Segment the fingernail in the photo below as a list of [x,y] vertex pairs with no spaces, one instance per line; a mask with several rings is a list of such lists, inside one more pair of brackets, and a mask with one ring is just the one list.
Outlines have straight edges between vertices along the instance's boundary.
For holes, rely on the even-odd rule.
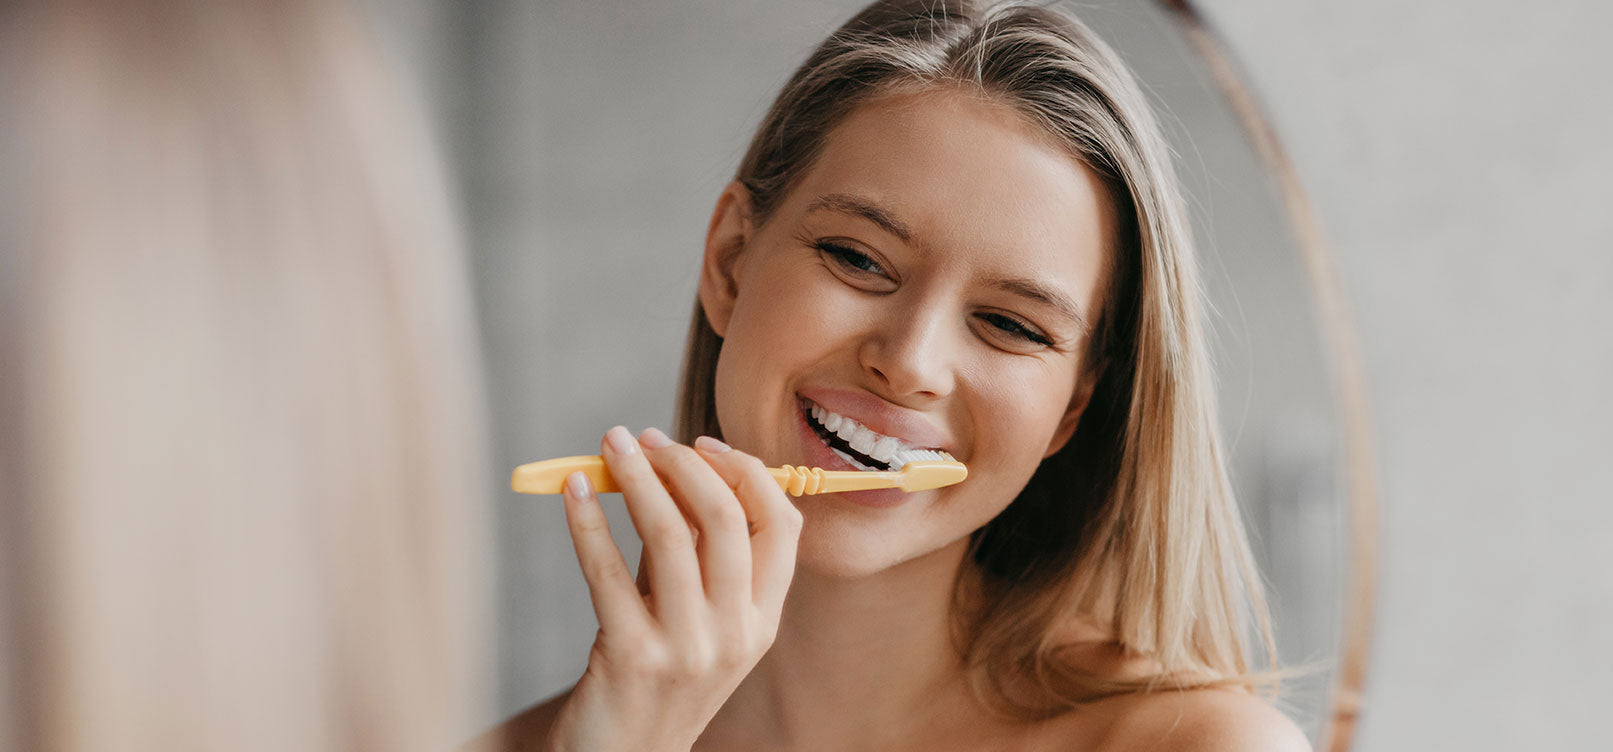
[[658,449],[673,444],[672,440],[664,433],[657,428],[651,427],[645,429],[640,436],[640,442],[645,446],[652,449]]
[[625,427],[619,425],[610,429],[605,436],[606,444],[616,453],[622,455],[630,455],[637,451],[637,443]]
[[725,443],[712,437],[703,435],[696,438],[694,442],[694,446],[704,451],[712,453],[723,453],[731,451],[731,447]]
[[573,498],[580,499],[585,499],[589,498],[590,492],[589,484],[584,473],[578,471],[570,473],[567,477],[565,483],[568,491]]

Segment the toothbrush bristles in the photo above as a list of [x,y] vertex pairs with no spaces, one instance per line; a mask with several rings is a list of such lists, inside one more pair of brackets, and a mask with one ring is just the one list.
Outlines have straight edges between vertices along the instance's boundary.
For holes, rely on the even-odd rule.
[[947,452],[937,450],[919,449],[897,451],[890,463],[890,469],[895,470],[901,470],[908,462],[923,461],[954,461],[953,457]]

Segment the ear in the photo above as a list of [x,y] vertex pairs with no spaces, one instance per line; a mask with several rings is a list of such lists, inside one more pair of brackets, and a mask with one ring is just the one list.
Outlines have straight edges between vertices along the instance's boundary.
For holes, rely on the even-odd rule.
[[742,258],[753,233],[751,193],[743,184],[735,181],[728,185],[718,199],[708,229],[698,289],[698,295],[709,324],[718,337],[724,337],[737,297]]
[[1053,437],[1044,455],[1043,460],[1061,450],[1073,435],[1107,364],[1106,361],[1092,368],[1084,369],[1085,373],[1076,388],[1070,404],[1055,430]]

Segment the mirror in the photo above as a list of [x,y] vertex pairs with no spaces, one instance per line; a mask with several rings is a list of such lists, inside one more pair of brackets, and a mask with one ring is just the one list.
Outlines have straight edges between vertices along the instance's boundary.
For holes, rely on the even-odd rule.
[[[713,202],[732,174],[754,128],[785,78],[823,37],[864,3],[847,1],[771,4],[505,1],[437,7],[410,42],[433,62],[438,106],[458,166],[474,255],[495,439],[499,687],[493,723],[571,684],[585,666],[595,624],[557,497],[519,497],[502,486],[504,470],[534,459],[591,452],[609,425],[669,427],[700,250]],[[1321,666],[1288,691],[1283,709],[1321,746],[1344,636],[1347,528],[1344,424],[1312,267],[1306,265],[1306,228],[1296,226],[1294,186],[1284,182],[1225,88],[1239,85],[1207,53],[1188,6],[1104,0],[1084,2],[1076,11],[1123,55],[1154,99],[1167,128],[1190,203],[1213,317],[1214,351],[1231,476],[1269,593],[1282,660]],[[621,505],[606,505],[631,565],[639,549]]]

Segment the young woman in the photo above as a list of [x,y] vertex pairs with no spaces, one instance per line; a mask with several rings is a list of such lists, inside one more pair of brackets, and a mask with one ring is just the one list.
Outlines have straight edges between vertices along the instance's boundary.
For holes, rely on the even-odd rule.
[[[1113,52],[1070,16],[1038,6],[897,0],[872,4],[826,40],[785,86],[715,208],[708,234],[683,379],[677,436],[612,428],[601,447],[645,546],[636,584],[609,535],[597,501],[578,476],[566,500],[567,518],[601,626],[585,674],[572,690],[517,717],[502,729],[507,742],[563,749],[1307,749],[1303,734],[1255,694],[1246,634],[1256,630],[1271,647],[1261,592],[1222,463],[1190,236],[1166,145],[1142,94]],[[879,462],[892,441],[856,458],[842,451],[859,434],[948,452],[970,468],[965,483],[928,492],[881,491],[787,498],[762,468],[787,463],[845,470]]]

